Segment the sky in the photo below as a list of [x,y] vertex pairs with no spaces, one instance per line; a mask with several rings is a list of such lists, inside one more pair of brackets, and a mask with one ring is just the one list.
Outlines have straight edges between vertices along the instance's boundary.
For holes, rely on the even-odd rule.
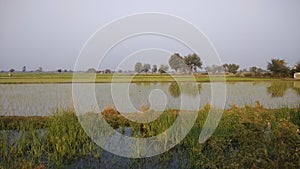
[[[131,0],[112,0],[108,1],[88,0],[0,0],[0,70],[8,70],[12,68],[20,71],[24,65],[29,70],[35,70],[40,66],[44,70],[73,69],[80,51],[88,39],[100,28],[116,19],[130,15],[148,12],[157,12],[177,16],[191,23],[204,33],[213,44],[219,55],[222,63],[232,63],[239,64],[242,69],[252,66],[257,66],[265,69],[269,61],[274,58],[284,59],[290,67],[296,64],[300,59],[300,0],[229,0],[225,1],[217,0],[166,0],[162,1],[156,0],[147,1]],[[126,41],[113,51],[109,53],[99,68],[103,69],[107,68],[114,69],[119,66],[125,69],[131,69],[136,61],[147,62],[151,64],[158,64],[166,63],[171,53],[179,52],[180,54],[185,55],[192,51],[181,48],[169,39],[145,36]],[[155,50],[155,56],[151,56],[145,48],[153,48],[153,43],[155,48],[161,44],[160,48],[164,49],[175,44],[167,50]],[[132,62],[122,62],[129,55],[133,57]],[[131,54],[126,53],[123,49],[131,49]]]

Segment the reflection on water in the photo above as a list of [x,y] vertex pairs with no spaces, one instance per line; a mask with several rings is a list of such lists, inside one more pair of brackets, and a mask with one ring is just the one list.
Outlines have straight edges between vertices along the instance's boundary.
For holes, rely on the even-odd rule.
[[[40,116],[47,116],[52,114],[56,108],[68,108],[71,106],[72,92],[72,84],[1,84],[0,89],[1,93],[0,98],[0,115],[4,115],[31,116],[35,115]],[[259,101],[265,108],[273,108],[285,106],[298,106],[300,102],[300,81],[290,82],[275,81],[271,82],[243,82],[227,83],[226,109],[234,102],[238,106],[244,106],[245,104],[254,105],[255,101]],[[166,109],[179,109],[182,99],[194,101],[200,96],[200,107],[202,107],[211,101],[211,92],[210,83],[196,83],[196,84],[185,82],[181,83],[133,83],[129,84],[124,83],[116,84],[117,93],[124,98],[125,93],[122,86],[129,86],[129,96],[130,102],[136,109],[140,109],[142,105],[150,105],[149,96],[153,90],[159,90],[163,93],[165,97],[154,98],[155,103],[163,103],[166,98]],[[95,95],[100,109],[104,109],[108,105],[113,105],[114,103],[111,92],[111,84],[107,83],[95,84]],[[187,103],[186,107],[192,106],[192,103]]]
[[293,84],[293,88],[296,93],[298,93],[299,97],[300,95],[300,81],[295,82]]
[[178,83],[174,82],[169,85],[169,89],[168,90],[171,95],[175,98],[179,98],[177,97],[181,96],[181,93],[194,97],[195,97],[201,93],[202,86],[201,83]]
[[175,83],[171,83],[169,87],[169,92],[174,98],[178,98],[181,94],[180,88],[177,83],[173,82]]
[[288,83],[284,82],[272,82],[270,86],[268,87],[267,88],[268,93],[271,94],[271,97],[283,97],[288,88]]
[[288,89],[292,89],[294,91],[300,96],[300,81],[290,82],[274,81],[274,83],[273,81],[269,87],[267,87],[267,89],[268,93],[272,96],[270,97],[284,97],[284,96]]

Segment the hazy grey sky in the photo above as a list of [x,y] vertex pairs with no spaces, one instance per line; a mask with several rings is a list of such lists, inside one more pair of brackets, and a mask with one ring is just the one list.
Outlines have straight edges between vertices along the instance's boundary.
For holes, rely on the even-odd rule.
[[[73,69],[78,54],[85,42],[96,30],[115,19],[129,15],[146,12],[160,12],[181,17],[193,24],[208,36],[217,50],[223,63],[238,63],[243,69],[254,65],[265,68],[269,60],[273,58],[285,59],[290,67],[300,60],[300,0],[228,0],[224,1],[210,0],[203,1],[199,0],[184,1],[166,0],[162,1],[156,0],[147,1],[131,0],[90,1],[84,0],[0,0],[0,70],[7,70],[11,67],[21,71],[22,66],[26,65],[28,70],[35,70],[40,66],[47,70],[55,70],[59,68]],[[116,51],[109,54],[106,61],[101,67],[112,68],[124,58],[121,51]],[[175,52],[186,54],[186,50],[177,48]],[[162,55],[168,53],[162,52],[156,52]],[[167,61],[167,56],[161,61]],[[144,51],[145,57],[149,57]]]

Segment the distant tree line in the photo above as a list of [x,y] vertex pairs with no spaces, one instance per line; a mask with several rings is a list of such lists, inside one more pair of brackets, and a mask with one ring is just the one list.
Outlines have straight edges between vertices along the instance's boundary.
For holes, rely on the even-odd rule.
[[[254,66],[250,67],[248,70],[244,69],[239,71],[240,66],[236,64],[230,63],[232,64],[215,65],[207,66],[204,68],[206,72],[211,74],[224,73],[228,73],[235,74],[239,73],[238,75],[257,77],[259,76],[264,77],[268,76],[269,77],[293,77],[294,73],[300,72],[300,61],[291,68],[288,67],[284,59],[272,59],[267,65],[267,70]],[[189,54],[186,56],[182,56],[178,53],[173,53],[168,60],[169,66],[162,63],[159,67],[155,64],[152,65],[148,63],[137,62],[134,67],[134,72],[139,73],[158,73],[162,74],[168,72],[169,67],[174,70],[178,73],[193,73],[197,72],[197,69],[202,69],[203,64],[200,57],[196,53]],[[95,68],[90,68],[85,72],[90,73],[114,73],[114,71],[107,69],[98,72]],[[62,69],[57,69],[57,73],[68,72],[73,72],[72,70]],[[12,67],[8,72],[11,77],[15,71]],[[43,72],[43,68],[39,67],[35,72]],[[26,66],[22,66],[22,72],[27,72]],[[122,73],[122,70],[118,70],[117,73]],[[129,71],[123,71],[126,72],[131,72]]]
[[[201,69],[202,67],[202,63],[200,58],[197,54],[193,53],[183,57],[178,53],[174,53],[176,54],[171,55],[168,61],[171,68],[175,70],[177,72],[184,72],[182,73],[189,72],[187,73],[197,72],[197,68]],[[138,62],[135,64],[134,71],[137,73],[141,73],[143,72],[147,74],[147,73],[151,71],[153,73],[161,73],[159,74],[165,73],[169,70],[169,66],[164,64],[161,64],[158,68],[155,64],[151,66],[151,65],[146,63],[144,64],[140,63],[142,62]]]
[[286,63],[283,59],[272,59],[267,65],[267,69],[265,70],[256,66],[253,66],[248,69],[250,70],[246,70],[246,69],[238,71],[239,67],[239,65],[235,64],[224,64],[221,66],[214,65],[205,67],[206,72],[214,74],[223,72],[228,73],[237,74],[238,72],[243,73],[244,76],[248,76],[257,77],[257,76],[264,77],[268,76],[269,77],[293,77],[294,73],[299,72],[300,72],[300,61],[297,63],[291,68],[288,67]]
[[156,73],[158,72],[162,74],[162,73],[166,73],[167,72],[169,68],[168,65],[161,64],[159,67],[159,69],[156,64],[152,65],[152,68],[151,65],[147,63],[143,64],[141,62],[137,62],[135,65],[134,70],[137,73],[141,73],[143,72],[147,74],[150,70],[152,73]]
[[[256,66],[253,66],[248,69],[239,70],[240,66],[237,64],[232,63],[228,64],[228,63],[221,65],[215,65],[207,66],[203,69],[208,73],[213,74],[220,73],[224,73],[228,74],[228,73],[246,76],[250,76],[254,77],[258,76],[263,77],[293,77],[294,72],[300,72],[300,61],[295,65],[291,68],[288,67],[283,59],[272,59],[267,65],[267,69],[265,70]],[[194,53],[186,56],[182,56],[178,53],[174,53],[174,54],[170,56],[169,61],[168,59],[169,66],[164,64],[160,65],[158,68],[156,64],[151,65],[146,63],[137,62],[134,67],[134,72],[139,73],[150,73],[148,72],[155,73],[166,73],[169,69],[169,67],[179,73],[193,73],[197,72],[197,69],[202,69],[203,64],[200,57]],[[94,69],[86,71],[89,72],[98,72]],[[105,73],[110,72],[110,70],[106,70]]]
[[239,66],[240,65],[234,64],[225,64],[218,66],[219,65],[206,66],[205,68],[206,72],[214,74],[216,73],[220,73],[224,72],[227,73],[231,73],[236,74],[238,72]]

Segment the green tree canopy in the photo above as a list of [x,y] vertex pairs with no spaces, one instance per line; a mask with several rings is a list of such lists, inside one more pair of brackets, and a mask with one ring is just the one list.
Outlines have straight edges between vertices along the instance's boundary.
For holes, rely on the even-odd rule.
[[227,64],[227,68],[228,72],[235,74],[236,74],[238,69],[239,69],[239,65],[235,64]]
[[293,71],[296,72],[300,72],[300,61],[293,67]]
[[194,70],[195,73],[197,69],[197,67],[201,69],[202,67],[202,63],[200,58],[197,54],[193,53],[194,54],[189,54],[189,55],[184,57],[184,61],[187,66],[189,67],[191,73]]
[[184,62],[183,57],[181,57],[179,53],[174,53],[169,59],[169,63],[170,67],[176,71],[178,71],[178,69],[183,68],[185,63]]
[[296,71],[300,72],[300,61],[294,66],[296,67]]
[[159,70],[158,68],[158,72],[162,74],[162,73],[166,73],[168,71],[169,67],[166,65],[160,65]]
[[40,67],[35,71],[38,72],[43,72],[43,71],[42,67]]
[[142,68],[142,71],[146,73],[151,69],[150,64],[144,64]]
[[228,72],[228,64],[223,64],[222,67],[223,65],[224,72]]
[[22,68],[22,72],[26,72],[26,66],[23,66]]
[[156,73],[157,71],[157,65],[153,65],[152,69],[152,73]]
[[282,76],[287,76],[289,73],[289,69],[286,65],[286,62],[282,59],[272,59],[271,62],[268,63],[267,69],[271,71],[273,74],[273,75],[281,77]]
[[253,73],[258,73],[258,68],[255,66],[253,66],[249,68],[249,71]]
[[96,73],[96,69],[94,68],[89,68],[87,71],[87,73]]
[[135,69],[134,67],[135,72],[140,73],[142,72],[143,67],[141,62],[137,62],[135,65]]

